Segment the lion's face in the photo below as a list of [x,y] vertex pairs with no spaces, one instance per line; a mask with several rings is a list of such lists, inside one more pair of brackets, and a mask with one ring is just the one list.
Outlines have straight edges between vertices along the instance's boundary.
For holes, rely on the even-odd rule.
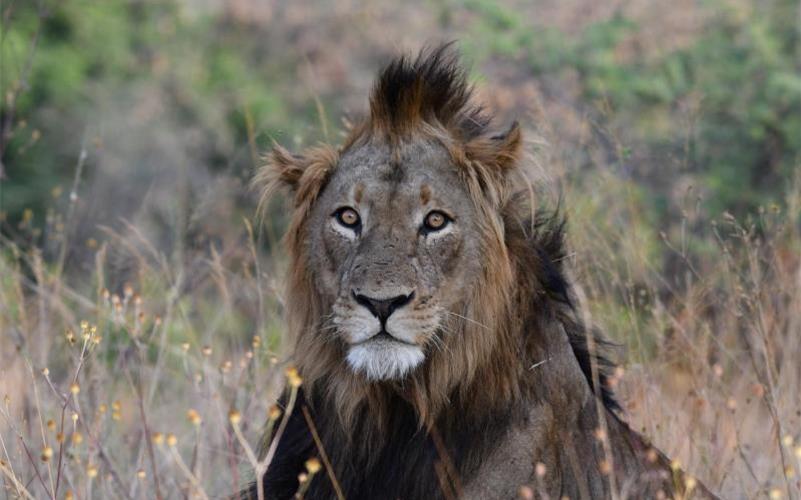
[[343,343],[347,365],[370,380],[400,379],[425,361],[427,351],[443,343],[449,316],[457,315],[483,266],[474,207],[446,149],[432,141],[402,147],[393,155],[389,147],[366,145],[343,154],[334,172],[312,208],[307,231],[310,270],[316,286],[330,308],[318,336],[331,336]]

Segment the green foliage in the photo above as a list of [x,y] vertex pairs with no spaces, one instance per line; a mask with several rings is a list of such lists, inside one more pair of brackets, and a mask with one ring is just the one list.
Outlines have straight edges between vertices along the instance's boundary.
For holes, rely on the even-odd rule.
[[[534,29],[512,20],[492,2],[476,0],[468,5],[482,15],[474,28],[481,40],[489,40],[490,48],[476,54],[480,59],[495,54],[520,54],[534,75],[559,79],[577,74],[583,102],[600,102],[627,131],[626,143],[647,152],[642,156],[667,159],[671,151],[679,151],[690,171],[699,175],[709,192],[708,207],[716,213],[726,210],[743,212],[755,209],[757,205],[782,200],[793,172],[801,163],[801,42],[797,22],[797,2],[782,0],[745,11],[716,2],[707,7],[711,14],[699,35],[686,47],[668,48],[653,54],[625,46],[644,29],[622,13],[587,25],[578,35],[551,29]],[[689,119],[696,123],[685,152],[682,144]],[[681,105],[699,100],[700,104],[687,116]],[[664,191],[664,184],[652,188]],[[507,50],[509,45],[517,47],[516,51]]]
[[[98,121],[98,109],[104,101],[118,99],[137,87],[146,87],[151,95],[168,95],[166,116],[203,132],[210,137],[205,165],[228,169],[227,173],[249,178],[254,167],[250,154],[242,154],[252,138],[258,147],[266,147],[274,137],[292,133],[313,121],[314,106],[307,102],[299,109],[290,109],[282,97],[291,93],[292,73],[286,71],[286,59],[264,49],[260,33],[243,30],[212,14],[191,17],[181,13],[177,2],[66,2],[55,2],[40,13],[35,2],[17,2],[2,26],[0,82],[4,92],[18,97],[2,101],[0,117],[13,113],[12,135],[2,158],[6,173],[0,193],[0,207],[12,222],[20,219],[24,208],[32,208],[39,218],[52,201],[48,195],[55,186],[66,187],[71,181],[82,146],[90,148],[102,125]],[[252,131],[248,132],[248,119],[252,120]]]

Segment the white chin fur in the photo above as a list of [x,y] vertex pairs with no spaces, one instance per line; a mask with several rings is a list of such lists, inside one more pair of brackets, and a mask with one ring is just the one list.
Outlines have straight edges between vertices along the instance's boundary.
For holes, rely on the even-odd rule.
[[423,351],[419,347],[391,341],[376,340],[353,346],[349,349],[347,360],[351,368],[356,372],[362,373],[368,379],[373,381],[399,379],[406,375],[421,363],[424,359]]

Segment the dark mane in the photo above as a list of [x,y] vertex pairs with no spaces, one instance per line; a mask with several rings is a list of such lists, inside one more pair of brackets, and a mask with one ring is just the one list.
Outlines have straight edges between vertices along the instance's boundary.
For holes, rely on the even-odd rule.
[[[529,221],[526,227],[534,228],[529,237],[532,247],[540,254],[542,266],[540,280],[552,300],[563,303],[575,312],[577,306],[571,296],[570,284],[564,272],[564,264],[566,260],[565,241],[566,220],[558,208],[551,212],[539,212],[532,225]],[[572,350],[589,385],[593,392],[600,395],[605,406],[611,410],[620,411],[621,407],[615,398],[609,382],[615,364],[604,354],[613,344],[605,340],[601,332],[589,325],[573,323],[566,329]],[[596,366],[600,388],[596,389],[592,374],[592,365]],[[590,352],[588,336],[591,328],[594,344],[594,352]]]
[[397,57],[381,70],[370,98],[370,128],[375,131],[381,131],[390,136],[405,136],[423,123],[443,126],[461,140],[466,142],[485,133],[490,122],[489,116],[484,113],[482,108],[471,103],[472,89],[451,42],[435,48],[425,49],[413,60],[407,55]]

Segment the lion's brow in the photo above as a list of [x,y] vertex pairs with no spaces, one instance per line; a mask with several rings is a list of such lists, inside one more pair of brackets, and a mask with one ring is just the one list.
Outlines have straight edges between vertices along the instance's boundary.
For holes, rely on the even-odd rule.
[[432,194],[431,188],[426,184],[423,184],[420,189],[420,198],[423,205],[425,205],[431,200]]
[[365,188],[363,183],[359,182],[360,183],[357,183],[354,189],[354,196],[353,194],[354,201],[357,205],[361,203],[364,194],[364,190]]

